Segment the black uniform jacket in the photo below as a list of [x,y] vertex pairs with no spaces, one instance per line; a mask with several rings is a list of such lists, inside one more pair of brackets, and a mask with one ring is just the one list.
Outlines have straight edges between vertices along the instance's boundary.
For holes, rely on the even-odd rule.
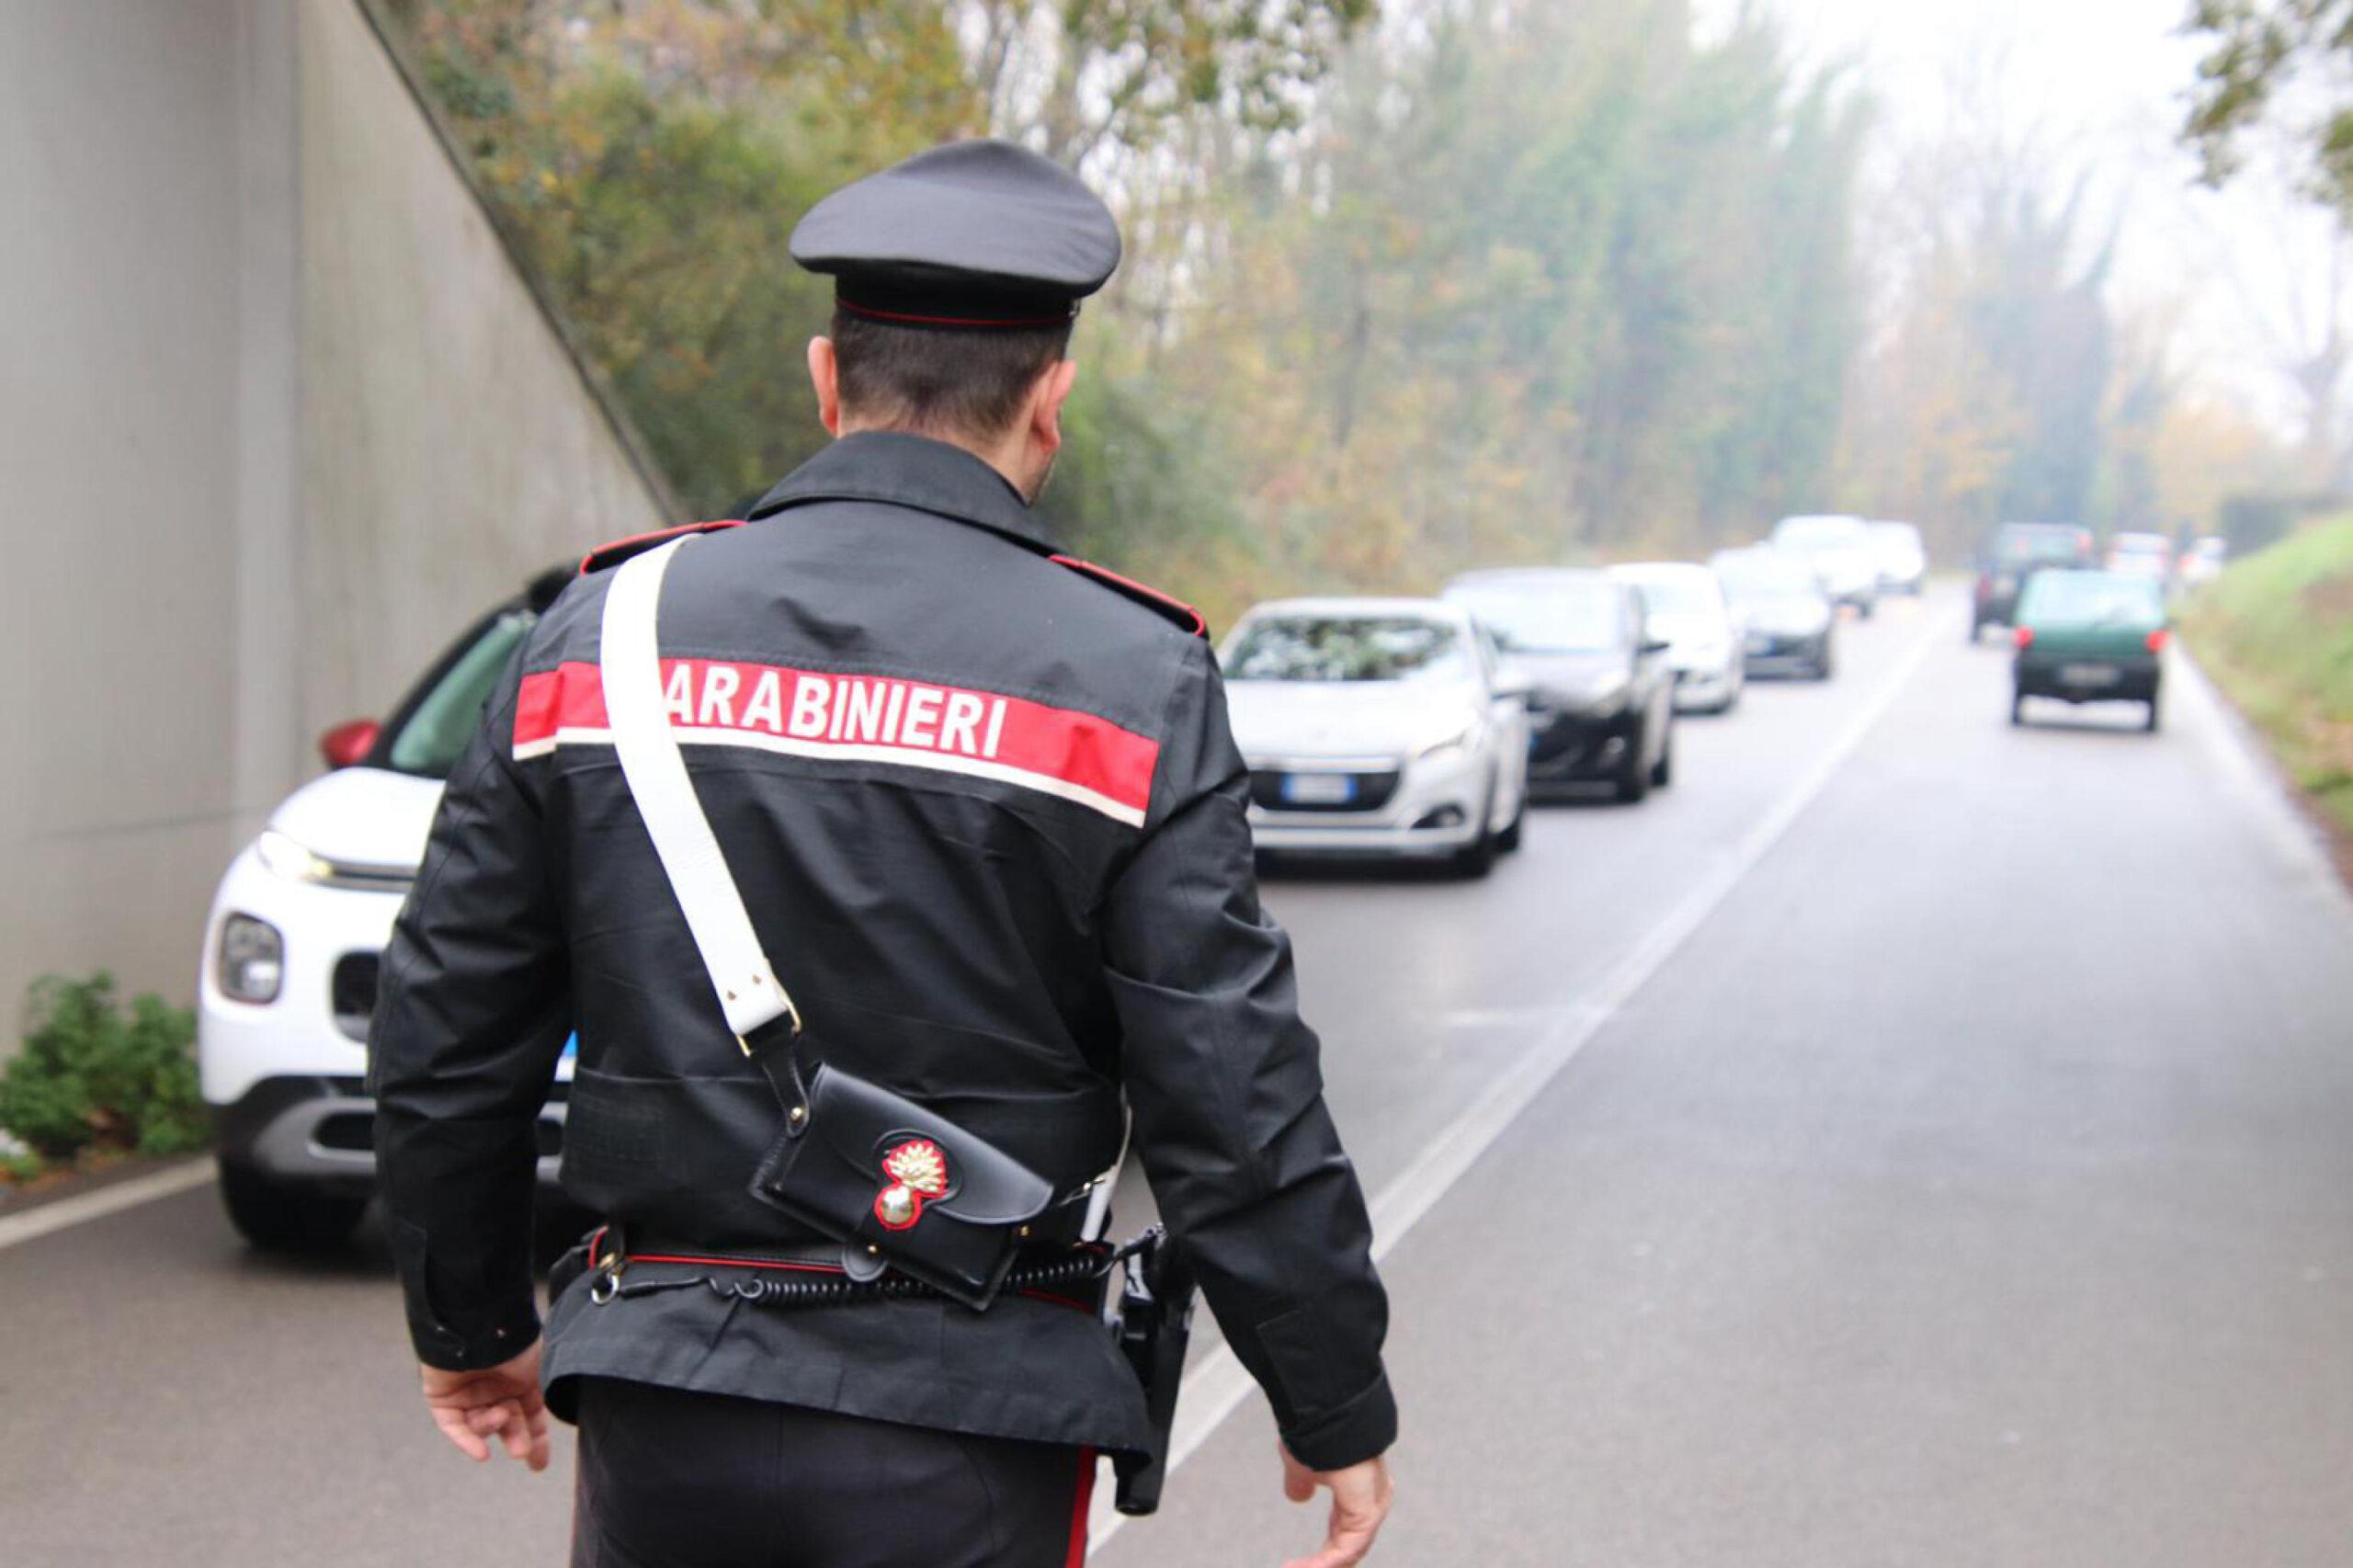
[[[1298,1016],[1289,938],[1259,909],[1245,811],[1247,790],[1211,648],[1187,608],[1058,559],[1017,492],[961,449],[904,434],[845,437],[782,483],[743,526],[708,533],[680,552],[665,585],[659,631],[673,729],[764,945],[828,1061],[916,1098],[1068,1188],[1119,1160],[1123,1093],[1153,1190],[1233,1348],[1265,1388],[1297,1457],[1326,1469],[1370,1458],[1392,1441],[1396,1416],[1380,1356],[1387,1317],[1360,1187],[1323,1105],[1316,1039]],[[727,1028],[605,731],[597,643],[611,549],[597,555],[537,625],[450,778],[416,886],[394,929],[371,1040],[382,1195],[420,1358],[450,1369],[492,1365],[524,1349],[538,1330],[528,1257],[535,1118],[569,1029],[581,1042],[566,1125],[563,1183],[576,1200],[630,1230],[725,1251],[811,1241],[746,1189],[782,1113]],[[591,1304],[583,1281],[553,1304],[544,1372],[559,1413],[577,1375],[631,1378],[961,1431],[1123,1450],[1144,1440],[1140,1394],[1092,1313],[1014,1296],[982,1314],[938,1300],[774,1310],[686,1290]]]

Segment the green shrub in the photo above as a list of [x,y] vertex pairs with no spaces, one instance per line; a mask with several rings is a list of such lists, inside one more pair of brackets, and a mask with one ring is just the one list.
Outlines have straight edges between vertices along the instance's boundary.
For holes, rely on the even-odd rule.
[[117,998],[112,976],[103,971],[85,981],[46,976],[31,987],[28,1009],[29,1027],[21,1053],[0,1073],[0,1125],[44,1159],[71,1160],[87,1151],[166,1154],[201,1146],[207,1132],[192,1050],[194,1014],[145,994],[131,1000],[127,1012]]

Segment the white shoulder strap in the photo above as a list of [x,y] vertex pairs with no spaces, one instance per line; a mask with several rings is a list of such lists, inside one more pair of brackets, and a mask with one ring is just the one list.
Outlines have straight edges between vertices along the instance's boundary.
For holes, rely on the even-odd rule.
[[790,1017],[797,1034],[800,1017],[767,960],[685,767],[666,710],[656,631],[661,587],[671,559],[697,536],[688,535],[631,558],[618,568],[608,589],[601,621],[600,669],[608,722],[623,774],[699,949],[731,1029],[740,1040],[780,1017]]

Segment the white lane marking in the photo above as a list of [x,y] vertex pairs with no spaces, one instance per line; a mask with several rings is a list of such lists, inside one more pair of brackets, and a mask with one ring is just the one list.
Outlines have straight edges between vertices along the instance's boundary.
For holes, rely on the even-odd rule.
[[2219,691],[2187,647],[2177,642],[2168,660],[2167,683],[2185,688],[2200,712],[2200,722],[2191,728],[2199,744],[2244,807],[2253,826],[2267,838],[2315,900],[2332,907],[2340,915],[2353,915],[2353,895],[2338,874],[2324,831],[2305,816],[2279,767],[2268,755],[2264,740]]
[[197,1157],[164,1169],[0,1219],[0,1250],[144,1203],[185,1192],[212,1180],[214,1162],[209,1157]]
[[[1891,709],[1940,638],[1950,635],[1947,616],[1929,616],[1891,673],[1787,793],[1717,862],[1713,869],[1600,979],[1592,991],[1563,1007],[1561,1019],[1477,1101],[1449,1123],[1410,1165],[1370,1199],[1374,1259],[1382,1259],[1704,922],[1825,789],[1846,761]],[[1186,1376],[1172,1434],[1168,1469],[1173,1475],[1256,1388],[1231,1349],[1221,1344]],[[1127,1521],[1112,1508],[1109,1487],[1097,1487],[1090,1514],[1090,1551],[1109,1540]]]

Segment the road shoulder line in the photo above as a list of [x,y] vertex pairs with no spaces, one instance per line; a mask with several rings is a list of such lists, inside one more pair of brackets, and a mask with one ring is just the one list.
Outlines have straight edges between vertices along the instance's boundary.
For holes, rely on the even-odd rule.
[[[1893,708],[1949,626],[1947,617],[1931,616],[1882,682],[1799,779],[1702,880],[1584,995],[1572,998],[1561,1022],[1499,1077],[1489,1090],[1450,1122],[1370,1200],[1374,1260],[1383,1259],[1707,919],[1823,792],[1863,741]],[[1221,1344],[1188,1375],[1179,1400],[1166,1469],[1173,1473],[1195,1452],[1256,1387],[1230,1349]],[[1109,1508],[1108,1488],[1097,1488],[1090,1528],[1090,1551],[1117,1535],[1126,1519]]]
[[213,1177],[213,1162],[208,1157],[196,1157],[153,1173],[0,1218],[0,1251],[78,1224],[100,1219],[130,1208],[178,1194],[206,1184]]

